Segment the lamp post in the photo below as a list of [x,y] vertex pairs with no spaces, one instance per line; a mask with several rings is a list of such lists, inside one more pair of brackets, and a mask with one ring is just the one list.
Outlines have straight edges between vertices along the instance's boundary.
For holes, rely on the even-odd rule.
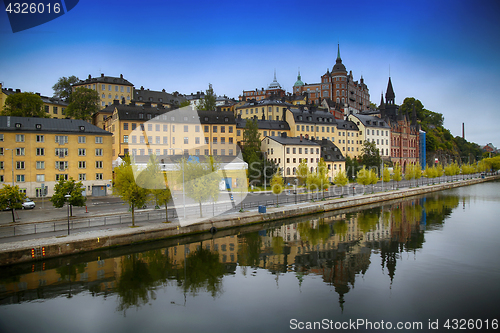
[[68,194],[64,196],[66,200],[68,209],[67,210],[67,217],[68,231],[68,235],[70,235],[70,221],[69,216],[70,218],[69,209],[69,198],[72,196]]

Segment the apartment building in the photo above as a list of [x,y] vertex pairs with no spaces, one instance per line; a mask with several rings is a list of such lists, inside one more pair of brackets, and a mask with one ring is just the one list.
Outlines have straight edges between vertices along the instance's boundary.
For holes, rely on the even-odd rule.
[[123,103],[129,103],[133,98],[133,84],[127,80],[123,78],[123,74],[120,74],[120,77],[116,77],[106,76],[102,73],[99,77],[93,77],[89,74],[87,79],[78,81],[79,82],[72,85],[73,89],[83,87],[97,91],[100,97],[101,109],[109,105],[113,104],[113,100],[123,101]]
[[111,156],[111,133],[98,128],[85,121],[80,120],[22,117],[0,116],[0,184],[7,184],[18,185],[23,192],[29,197],[52,196],[55,184],[61,179],[67,179],[72,178],[83,183],[87,195],[99,196],[106,195],[112,179]]
[[359,130],[359,134],[362,140],[374,143],[379,150],[381,158],[390,159],[391,143],[391,129],[389,125],[382,119],[375,116],[365,115],[359,114],[350,114],[347,119],[351,121],[357,125]]

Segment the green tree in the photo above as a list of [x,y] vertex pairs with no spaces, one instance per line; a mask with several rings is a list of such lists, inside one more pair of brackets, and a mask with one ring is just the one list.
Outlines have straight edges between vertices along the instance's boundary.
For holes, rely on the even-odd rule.
[[362,169],[358,171],[357,176],[357,183],[364,186],[368,185],[372,183],[372,177],[371,172],[373,172],[372,170],[368,170],[364,165]]
[[339,171],[335,176],[333,180],[334,184],[342,188],[341,197],[343,197],[343,192],[344,186],[348,184],[348,180],[346,175],[344,171]]
[[301,160],[299,165],[296,171],[296,174],[297,178],[301,184],[305,184],[307,178],[309,173],[309,171],[307,163],[307,158],[306,160],[305,158]]
[[135,209],[138,207],[143,207],[149,199],[150,190],[139,185],[142,183],[147,184],[146,172],[142,178],[136,168],[137,182],[134,176],[134,167],[131,163],[130,157],[126,155],[123,160],[123,162],[119,167],[115,168],[114,192],[127,203],[128,203],[132,213],[132,226],[135,227]]
[[15,185],[15,186],[5,184],[0,190],[0,211],[10,208],[12,213],[12,222],[15,223],[14,209],[22,209],[22,204],[26,196],[24,193],[20,192],[19,186]]
[[277,205],[275,206],[279,207],[279,196],[283,191],[284,186],[284,182],[280,172],[276,172],[274,176],[272,177],[271,182],[271,188],[273,193],[276,194],[277,198]]
[[220,165],[211,157],[207,157],[206,162],[188,161],[183,157],[179,162],[177,176],[179,182],[183,182],[184,190],[187,196],[199,203],[200,217],[203,217],[202,212],[202,203],[211,198],[216,200],[219,192],[219,185],[220,177],[218,173]]
[[402,179],[402,172],[401,167],[399,163],[396,163],[393,168],[393,173],[392,177],[393,181],[398,182],[398,189],[399,187],[399,181],[403,180]]
[[190,105],[190,101],[189,100],[185,100],[183,101],[179,104],[179,108],[181,108],[186,107]]
[[200,101],[200,103],[197,108],[198,110],[202,110],[211,111],[216,110],[216,95],[212,87],[212,84],[209,83],[209,88],[206,90],[204,98]]
[[[408,164],[406,167],[405,174],[404,176],[406,180],[411,181],[411,180],[415,178],[415,168],[413,164]],[[411,186],[411,182],[410,181],[410,186]]]
[[[81,193],[86,189],[81,182],[76,182],[71,176],[68,181],[61,178],[55,185],[54,189],[54,193],[50,200],[55,208],[59,208],[63,207],[66,202],[70,205],[71,211],[70,216],[72,216],[72,206],[78,206],[80,207],[85,206],[87,198]],[[66,195],[71,195],[67,200],[65,197]]]
[[355,158],[351,159],[348,155],[345,158],[345,164],[346,174],[349,180],[351,180],[351,181],[356,179],[357,172],[359,168],[359,164],[357,159]]
[[79,78],[73,75],[74,76],[65,77],[61,77],[56,84],[54,84],[52,88],[54,92],[53,96],[65,100],[63,101],[68,101],[72,93],[72,85],[79,82]]
[[158,208],[163,205],[165,206],[165,211],[166,217],[165,222],[168,222],[168,202],[172,200],[171,191],[166,180],[166,175],[162,172],[156,156],[157,155],[151,154],[144,175],[148,175],[147,177],[143,177],[144,182],[140,185],[151,190],[152,195],[155,201],[155,208]]
[[243,132],[242,155],[244,160],[248,165],[248,174],[250,185],[260,180],[263,175],[262,168],[263,170],[263,161],[262,157],[261,148],[260,134],[258,131],[258,125],[257,120],[253,119],[247,119]]
[[329,189],[329,185],[330,185],[328,177],[328,169],[326,163],[323,158],[320,158],[320,160],[318,164],[317,171],[318,176],[319,188],[322,191],[323,195],[323,200],[324,198],[324,191],[328,189]]
[[85,120],[90,120],[93,113],[99,111],[99,106],[100,98],[98,92],[88,88],[80,87],[75,89],[71,95],[69,99],[69,103],[66,109],[66,115],[71,118]]
[[381,156],[380,158],[379,150],[374,142],[364,141],[363,145],[361,158],[361,162],[366,168],[370,169],[375,168],[379,168],[382,163]]
[[49,117],[42,108],[43,104],[41,97],[36,94],[29,92],[25,92],[21,93],[17,93],[9,95],[6,99],[4,108],[1,114],[5,116],[32,117],[36,117],[45,118]]
[[390,182],[390,172],[387,166],[384,166],[383,173],[383,181],[386,182]]
[[414,177],[416,181],[418,187],[418,181],[422,176],[422,170],[421,166],[419,162],[417,162],[414,166]]

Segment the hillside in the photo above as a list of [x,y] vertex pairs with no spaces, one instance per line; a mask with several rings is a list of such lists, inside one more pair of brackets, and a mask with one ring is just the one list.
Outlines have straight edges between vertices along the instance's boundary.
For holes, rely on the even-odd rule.
[[414,105],[416,112],[418,121],[421,125],[421,129],[426,132],[426,146],[427,164],[433,165],[435,157],[443,164],[448,164],[454,161],[461,163],[475,162],[482,157],[482,150],[479,145],[468,141],[459,136],[453,137],[450,131],[443,126],[444,118],[442,114],[425,109],[423,105],[419,100],[412,97],[405,98],[400,110],[404,113],[412,114]]

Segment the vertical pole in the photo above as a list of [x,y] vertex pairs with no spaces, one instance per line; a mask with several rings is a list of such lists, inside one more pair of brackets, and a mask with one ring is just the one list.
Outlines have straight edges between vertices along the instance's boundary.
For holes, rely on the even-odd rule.
[[70,235],[70,230],[69,215],[69,203],[68,201],[67,208],[67,223],[68,231],[68,235]]

